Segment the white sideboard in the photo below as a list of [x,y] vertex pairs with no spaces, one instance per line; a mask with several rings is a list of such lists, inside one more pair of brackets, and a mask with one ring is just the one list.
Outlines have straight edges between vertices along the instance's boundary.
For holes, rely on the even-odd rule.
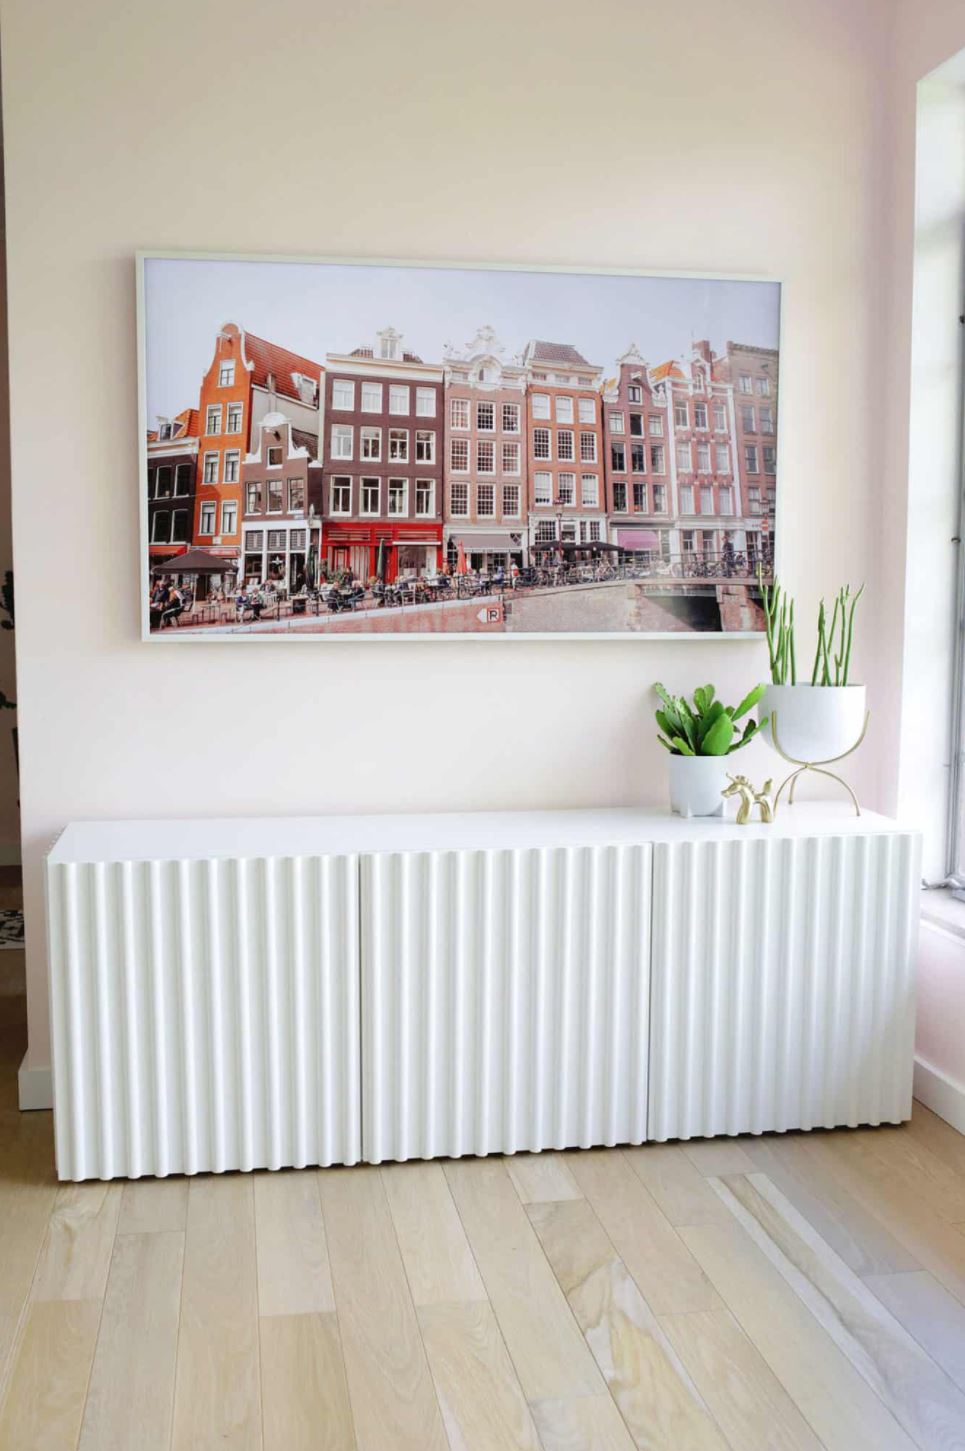
[[57,1166],[63,1179],[105,1178],[520,1151],[903,1120],[911,1109],[919,841],[917,835],[884,818],[801,804],[767,827],[623,810],[73,824],[63,832],[46,859]]

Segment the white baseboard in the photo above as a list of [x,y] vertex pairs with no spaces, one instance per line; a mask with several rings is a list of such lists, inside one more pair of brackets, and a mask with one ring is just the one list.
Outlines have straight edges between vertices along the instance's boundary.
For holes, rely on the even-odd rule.
[[965,1087],[922,1059],[916,1057],[914,1071],[914,1097],[946,1121],[960,1133],[965,1134]]
[[26,1056],[18,1071],[18,1090],[19,1106],[21,1110],[48,1110],[53,1108],[52,1071],[50,1066],[36,1067],[28,1066]]

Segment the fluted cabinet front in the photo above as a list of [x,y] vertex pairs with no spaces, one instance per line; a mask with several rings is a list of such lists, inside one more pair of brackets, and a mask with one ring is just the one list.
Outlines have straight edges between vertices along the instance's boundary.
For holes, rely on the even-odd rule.
[[370,1161],[641,1142],[646,1138],[651,846],[643,845],[423,852],[373,855],[362,859],[362,957],[363,1157]]
[[83,1179],[357,1162],[360,1152],[359,1047],[358,859],[347,856],[48,864],[48,905],[57,1165],[61,1179]]
[[649,1137],[655,1140],[901,1121],[910,1117],[914,1034],[914,955],[918,916],[919,840],[914,834],[889,834],[662,843],[655,846]]

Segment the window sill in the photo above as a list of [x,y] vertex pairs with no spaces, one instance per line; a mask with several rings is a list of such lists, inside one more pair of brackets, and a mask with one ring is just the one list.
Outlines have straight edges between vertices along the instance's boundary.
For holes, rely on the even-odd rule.
[[921,891],[921,920],[965,939],[965,901],[953,895],[950,889],[941,888]]

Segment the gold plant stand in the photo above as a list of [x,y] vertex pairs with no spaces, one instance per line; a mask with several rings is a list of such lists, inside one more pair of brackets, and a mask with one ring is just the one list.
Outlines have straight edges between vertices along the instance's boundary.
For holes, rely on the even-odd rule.
[[834,757],[816,762],[804,762],[790,756],[781,748],[777,731],[777,711],[772,712],[770,721],[772,741],[780,757],[796,768],[781,784],[774,799],[774,813],[776,814],[786,787],[788,791],[788,805],[793,804],[795,788],[799,777],[808,771],[827,777],[842,786],[850,798],[857,816],[861,816],[861,809],[854,791],[842,777],[826,768],[843,760],[857,750],[862,743],[866,734],[870,717],[870,709],[865,712],[864,722],[858,739],[848,750]]

